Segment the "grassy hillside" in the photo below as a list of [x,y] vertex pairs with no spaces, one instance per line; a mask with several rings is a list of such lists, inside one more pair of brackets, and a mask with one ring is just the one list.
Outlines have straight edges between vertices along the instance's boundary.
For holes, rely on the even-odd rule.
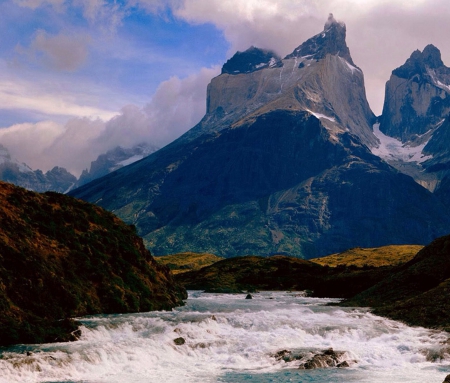
[[448,331],[450,330],[450,305],[449,301],[450,287],[450,235],[437,239],[422,249],[411,261],[400,267],[396,271],[377,284],[344,303],[351,306],[370,306],[375,308],[375,313],[388,316],[394,319],[401,320],[413,325],[442,328]]
[[155,260],[159,263],[167,266],[171,270],[173,274],[177,274],[199,269],[210,265],[224,259],[221,257],[219,257],[212,254],[204,253],[199,253],[185,252],[183,253],[175,254],[166,256],[156,257],[155,256]]
[[335,267],[339,265],[350,266],[355,266],[359,267],[368,266],[378,267],[383,266],[394,266],[403,264],[411,260],[424,246],[419,245],[392,245],[375,248],[353,248],[343,252],[320,258],[311,259],[311,261],[326,266]]
[[118,313],[168,309],[181,304],[186,295],[186,291],[175,283],[167,267],[158,264],[144,246],[142,239],[137,236],[134,227],[125,224],[114,215],[96,206],[53,192],[38,194],[0,181],[0,345],[19,343],[36,343],[70,339],[69,333],[77,327],[67,318],[100,313]]

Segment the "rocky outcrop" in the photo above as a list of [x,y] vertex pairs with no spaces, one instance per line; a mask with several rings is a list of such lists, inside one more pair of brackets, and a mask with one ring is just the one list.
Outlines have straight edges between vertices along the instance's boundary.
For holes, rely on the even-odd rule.
[[411,56],[404,65],[394,70],[386,86],[385,100],[380,121],[380,130],[388,136],[397,138],[404,142],[411,141],[437,127],[450,112],[450,69],[443,64],[439,50],[432,45],[428,45],[422,52],[418,51],[413,52]]
[[[393,71],[390,79],[386,85],[385,100],[382,114],[380,120],[379,130],[377,136],[380,140],[380,147],[373,151],[398,170],[413,177],[418,183],[432,191],[438,190],[441,182],[450,172],[450,153],[448,149],[450,144],[448,116],[450,112],[450,68],[446,67],[442,61],[440,51],[432,45],[428,45],[422,52],[418,50],[412,53],[411,57],[401,66]],[[389,137],[383,137],[383,133]]]
[[56,193],[38,194],[0,181],[0,346],[17,343],[35,343],[74,339],[70,334],[76,327],[69,318],[91,314],[132,312],[167,309],[181,304],[186,295],[185,290],[174,282],[168,268],[158,265],[135,232],[135,228],[125,224],[112,214],[96,206]]
[[327,368],[331,367],[344,368],[348,367],[352,364],[357,362],[354,360],[350,360],[347,352],[341,351],[335,351],[331,348],[316,354],[300,364],[299,369],[305,369],[305,370],[321,368]]
[[293,352],[289,350],[282,350],[274,354],[273,357],[277,360],[282,360],[287,363],[294,361],[300,361],[298,369],[306,370],[322,368],[328,368],[332,367],[343,368],[349,367],[358,362],[355,360],[350,358],[349,352],[339,351],[335,351],[331,348],[319,352],[315,351]]
[[355,65],[351,57],[349,48],[346,43],[346,26],[343,22],[339,22],[334,18],[333,14],[330,14],[322,32],[309,39],[297,48],[284,59],[308,57],[310,59],[319,60],[325,58],[327,54],[341,57],[354,67]]
[[323,31],[302,44],[291,54],[280,60],[274,53],[252,47],[245,52],[239,52],[223,66],[221,75],[213,79],[207,88],[207,113],[200,123],[184,135],[181,140],[185,141],[194,139],[205,133],[213,133],[225,129],[247,116],[255,117],[276,109],[308,111],[316,115],[334,135],[348,131],[359,136],[365,144],[372,146],[376,144],[376,140],[372,133],[372,124],[375,118],[368,104],[365,93],[363,72],[354,64],[345,41],[346,31],[345,25],[331,18],[326,24]]

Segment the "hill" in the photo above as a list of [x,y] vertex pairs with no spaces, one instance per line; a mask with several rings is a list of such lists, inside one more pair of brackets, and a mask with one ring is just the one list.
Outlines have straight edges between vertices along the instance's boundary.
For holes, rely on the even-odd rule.
[[53,192],[39,194],[0,181],[0,345],[19,343],[35,343],[73,339],[70,334],[78,326],[68,318],[92,314],[132,312],[167,309],[182,304],[187,292],[174,282],[168,268],[157,263],[143,244],[142,239],[136,235],[134,227],[127,225],[114,215],[96,206]]
[[450,305],[448,301],[450,290],[450,234],[437,239],[423,249],[410,261],[402,266],[387,278],[365,291],[343,303],[348,306],[370,306],[374,308],[373,312],[406,322],[413,325],[419,325],[429,327],[438,327],[450,331]]
[[277,255],[269,257],[248,256],[231,258],[220,261],[196,271],[192,271],[175,275],[176,280],[189,289],[197,289],[212,292],[235,292],[265,290],[286,290],[303,291],[308,290],[308,294],[317,297],[328,297],[349,298],[377,283],[390,274],[394,267],[366,267],[362,268],[354,267],[341,267],[335,268],[325,267],[313,262],[291,257]]
[[403,264],[411,260],[424,246],[419,245],[392,245],[375,248],[353,248],[343,252],[319,258],[311,259],[311,261],[325,266],[335,267],[340,265],[349,266],[355,266],[359,267],[368,266],[376,267],[383,266],[395,266]]
[[189,271],[195,270],[199,270],[200,268],[208,266],[223,259],[222,257],[219,257],[212,254],[202,253],[197,253],[187,252],[185,253],[175,254],[171,255],[156,257],[154,258],[157,262],[167,266],[171,270],[173,274],[177,274]]

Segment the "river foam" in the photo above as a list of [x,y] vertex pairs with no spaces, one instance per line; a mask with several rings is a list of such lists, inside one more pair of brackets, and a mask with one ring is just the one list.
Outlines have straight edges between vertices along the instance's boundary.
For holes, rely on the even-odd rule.
[[[373,315],[366,309],[341,308],[325,305],[336,300],[306,298],[297,293],[279,292],[263,292],[254,294],[252,300],[244,299],[245,295],[207,294],[191,290],[185,306],[169,312],[156,312],[121,315],[105,315],[82,318],[82,338],[78,342],[19,346],[2,350],[0,362],[0,383],[26,383],[45,382],[60,383],[239,382],[331,382],[414,382],[441,383],[450,371],[448,333],[409,326]],[[298,370],[299,361],[285,362],[272,357],[276,352],[285,349],[295,352],[319,351],[330,348],[345,352],[356,362],[346,369]],[[185,344],[176,345],[173,339],[183,337]]]

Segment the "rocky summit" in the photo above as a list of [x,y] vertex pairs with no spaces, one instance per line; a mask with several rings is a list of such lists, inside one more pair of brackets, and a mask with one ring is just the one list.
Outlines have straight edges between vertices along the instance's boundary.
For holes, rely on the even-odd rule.
[[[282,60],[273,53],[253,47],[244,52],[239,52],[225,64],[221,74],[212,80],[207,89],[207,113],[199,124],[172,143],[139,162],[123,168],[73,191],[73,195],[113,211],[127,222],[135,224],[146,245],[156,256],[187,251],[207,252],[226,257],[248,254],[283,254],[307,258],[321,256],[355,247],[374,247],[391,244],[425,244],[448,231],[450,220],[446,204],[435,195],[389,165],[374,151],[381,144],[373,128],[376,119],[366,100],[363,72],[354,64],[345,41],[346,27],[331,16],[321,32],[307,40]],[[423,62],[438,64],[432,57]]]

